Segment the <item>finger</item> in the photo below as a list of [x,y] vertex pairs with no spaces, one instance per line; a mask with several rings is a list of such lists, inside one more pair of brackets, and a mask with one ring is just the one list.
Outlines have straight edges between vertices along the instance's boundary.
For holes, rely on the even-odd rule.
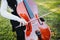
[[21,22],[20,25],[21,27]]

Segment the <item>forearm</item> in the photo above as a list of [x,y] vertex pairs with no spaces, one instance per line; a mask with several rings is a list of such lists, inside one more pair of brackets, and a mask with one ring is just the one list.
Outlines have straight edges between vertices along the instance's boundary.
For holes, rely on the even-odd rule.
[[17,21],[21,21],[19,20],[22,19],[12,14],[7,12],[8,11],[3,11],[2,13],[1,11],[1,16],[5,17],[5,18]]

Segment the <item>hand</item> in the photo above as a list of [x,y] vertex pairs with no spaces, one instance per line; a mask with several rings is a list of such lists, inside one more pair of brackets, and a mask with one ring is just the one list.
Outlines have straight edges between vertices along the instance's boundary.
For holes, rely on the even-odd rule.
[[20,23],[16,28],[27,25],[28,23],[25,19],[21,18],[20,21]]
[[26,20],[22,18],[21,18],[20,22],[20,26],[24,26],[28,24]]

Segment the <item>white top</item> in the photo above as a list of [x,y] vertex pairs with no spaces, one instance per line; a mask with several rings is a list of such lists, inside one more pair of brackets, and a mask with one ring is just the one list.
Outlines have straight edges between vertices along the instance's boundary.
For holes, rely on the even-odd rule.
[[[13,20],[20,21],[20,18],[14,15],[7,11],[7,9],[8,5],[6,0],[2,0],[1,3],[1,11],[0,9],[1,13],[1,17],[2,16],[9,19]],[[17,0],[17,2],[18,2],[18,1]]]

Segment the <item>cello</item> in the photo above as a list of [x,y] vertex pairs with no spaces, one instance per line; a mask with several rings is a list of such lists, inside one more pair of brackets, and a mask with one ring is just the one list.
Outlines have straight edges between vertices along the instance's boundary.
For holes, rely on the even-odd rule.
[[18,4],[16,9],[19,16],[27,21],[29,23],[26,25],[25,36],[25,40],[50,40],[51,34],[50,28],[49,27],[45,22],[43,18],[40,18],[39,20],[38,13],[38,9],[36,5],[33,0],[23,0]]

